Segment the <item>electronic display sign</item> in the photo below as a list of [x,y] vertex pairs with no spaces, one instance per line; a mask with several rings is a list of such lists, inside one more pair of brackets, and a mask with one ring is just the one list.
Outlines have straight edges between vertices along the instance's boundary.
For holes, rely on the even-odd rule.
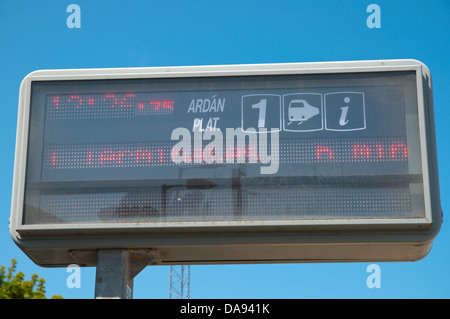
[[[167,263],[188,262],[257,262],[318,259],[367,259],[363,253],[345,253],[351,257],[308,256],[309,245],[314,245],[314,237],[331,236],[329,232],[338,229],[346,236],[345,242],[355,244],[392,241],[403,247],[408,242],[431,242],[440,226],[440,207],[438,189],[431,93],[428,71],[424,65],[414,60],[327,63],[193,67],[89,70],[36,71],[22,82],[20,103],[11,235],[37,263],[51,265],[70,263],[68,251],[91,248],[142,247],[159,249],[167,258]],[[281,256],[237,257],[255,245],[261,247],[266,240],[272,247],[275,242],[283,248],[297,244],[293,252]],[[355,231],[368,237],[357,240],[347,238]],[[94,244],[75,235],[95,236]],[[417,259],[414,253],[408,252],[402,259]],[[212,247],[228,247],[208,255]],[[68,247],[59,247],[57,241],[63,239]],[[429,244],[415,254],[423,256]],[[375,259],[392,259],[373,253]],[[305,242],[304,235],[313,232],[313,236]],[[46,256],[45,249],[52,251],[54,257]],[[336,244],[342,240],[333,237],[330,241]],[[59,248],[49,248],[51,242]]]

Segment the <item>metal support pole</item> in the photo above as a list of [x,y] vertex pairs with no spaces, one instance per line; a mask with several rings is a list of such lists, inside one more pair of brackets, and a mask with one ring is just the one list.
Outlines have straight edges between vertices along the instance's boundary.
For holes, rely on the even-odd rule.
[[115,249],[110,249],[106,250],[99,250],[97,253],[96,272],[95,299],[132,299],[133,293],[133,280],[136,275],[148,265],[160,263],[159,254],[154,250],[145,249],[141,250]]

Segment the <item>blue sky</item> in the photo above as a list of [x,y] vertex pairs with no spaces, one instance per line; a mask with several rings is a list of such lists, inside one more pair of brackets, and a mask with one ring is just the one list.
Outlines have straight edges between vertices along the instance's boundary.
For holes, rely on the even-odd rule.
[[[420,60],[430,68],[433,79],[440,182],[444,223],[429,255],[421,261],[410,263],[378,263],[381,268],[381,288],[369,289],[366,284],[368,263],[191,266],[191,298],[450,298],[450,251],[448,247],[450,232],[446,217],[450,204],[449,195],[450,175],[450,149],[448,145],[450,110],[448,106],[450,99],[450,35],[449,31],[450,2],[446,0],[406,0],[388,1],[384,0],[256,1],[236,1],[194,0],[190,1],[46,0],[33,1],[15,0],[0,0],[0,90],[2,113],[0,117],[0,190],[0,265],[9,265],[11,258],[18,259],[18,268],[29,277],[35,272],[46,279],[47,295],[60,294],[66,298],[93,298],[95,268],[82,268],[81,273],[81,288],[69,289],[66,284],[68,274],[65,268],[42,268],[32,263],[11,240],[8,229],[11,202],[18,98],[20,82],[30,72],[41,69],[237,64],[334,61],[410,58]],[[169,266],[146,267],[135,279],[134,298],[167,298],[169,293]],[[68,4],[77,3],[81,9],[81,28],[69,29],[66,24]],[[365,21],[369,15],[366,10],[370,4],[378,4],[381,10],[381,28],[369,29]]]

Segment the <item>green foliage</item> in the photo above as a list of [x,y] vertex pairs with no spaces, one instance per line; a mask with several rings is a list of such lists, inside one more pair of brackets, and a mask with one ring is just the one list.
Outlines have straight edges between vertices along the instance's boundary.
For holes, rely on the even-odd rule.
[[[6,267],[2,265],[0,267],[0,299],[47,299],[45,295],[45,280],[36,274],[31,275],[31,280],[24,280],[25,275],[23,272],[19,272],[13,276],[13,275],[16,270],[17,261],[13,258],[11,261],[11,265],[6,273]],[[51,299],[62,299],[61,295],[54,295]]]

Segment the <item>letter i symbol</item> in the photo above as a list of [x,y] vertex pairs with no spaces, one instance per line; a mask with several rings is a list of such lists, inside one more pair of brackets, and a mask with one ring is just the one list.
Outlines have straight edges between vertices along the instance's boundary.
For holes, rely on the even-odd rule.
[[[340,108],[342,112],[341,111],[341,116],[339,121],[339,125],[342,126],[346,125],[348,122],[348,120],[346,119],[349,106],[345,106]],[[349,97],[345,97],[344,100],[345,103],[349,103],[350,102],[350,98]]]

